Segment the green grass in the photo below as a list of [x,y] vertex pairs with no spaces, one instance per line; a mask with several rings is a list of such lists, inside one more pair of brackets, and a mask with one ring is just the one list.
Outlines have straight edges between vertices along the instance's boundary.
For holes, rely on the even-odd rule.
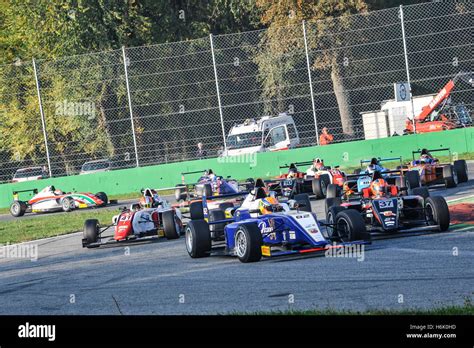
[[44,216],[32,218],[21,218],[9,221],[0,221],[0,244],[22,242],[49,237],[76,232],[82,230],[85,219],[98,219],[102,225],[109,225],[113,216],[117,214],[118,210],[92,209],[79,211],[67,214],[58,214],[52,213]]
[[380,309],[376,309],[364,311],[353,311],[329,309],[322,310],[318,309],[310,310],[293,310],[279,311],[259,312],[231,313],[237,315],[296,315],[300,316],[341,315],[474,315],[474,305],[470,299],[466,299],[464,305],[458,305],[442,306],[431,309],[402,309],[398,310]]

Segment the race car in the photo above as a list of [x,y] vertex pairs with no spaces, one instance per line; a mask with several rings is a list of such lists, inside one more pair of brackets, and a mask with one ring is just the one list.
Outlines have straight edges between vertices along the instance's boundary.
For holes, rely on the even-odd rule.
[[[373,180],[373,176],[375,172],[379,173],[388,183],[397,187],[401,194],[411,193],[413,189],[417,188],[421,186],[420,178],[418,172],[412,171],[404,171],[401,166],[403,162],[401,157],[396,157],[392,158],[373,158],[369,160],[361,160],[360,162],[361,168],[354,171],[354,174],[350,174],[346,175],[346,180],[341,187],[333,184],[328,185],[326,198],[342,197],[343,198],[356,198],[361,196],[363,192],[363,189],[369,187]],[[395,161],[393,160],[398,160],[401,164],[394,170],[386,168],[381,165],[382,162]],[[367,168],[363,168],[366,163],[370,163]]]
[[[248,179],[245,183],[240,183],[236,180],[229,177],[225,179],[221,176],[216,176],[210,168],[209,170],[186,172],[182,172],[182,183],[175,186],[175,198],[177,202],[184,201],[188,201],[194,198],[199,198],[203,196],[219,195],[239,192],[242,188],[247,189],[251,188],[253,184],[253,179]],[[203,173],[195,184],[187,184],[185,180],[186,175],[198,174],[199,173]]]
[[[113,217],[111,225],[102,227],[97,219],[89,219],[84,222],[82,246],[89,248],[99,247],[102,245],[123,242],[154,239],[160,237],[165,237],[168,239],[178,239],[182,233],[184,224],[182,215],[179,209],[171,207],[169,203],[165,200],[160,199],[153,202],[147,202],[141,199],[139,203],[132,204],[129,208],[125,208],[117,215]],[[108,231],[111,227],[115,227],[113,236],[103,236],[104,232]],[[151,188],[143,190],[143,197],[149,197],[148,194],[152,192]],[[155,195],[154,199],[159,198]],[[101,240],[107,238],[104,242]]]
[[[313,195],[318,199],[325,198],[327,193],[327,187],[331,184],[342,186],[345,180],[346,175],[345,172],[341,171],[338,166],[333,167],[325,166],[323,160],[318,158],[312,161],[298,162],[287,165],[280,166],[280,169],[289,168],[288,173],[282,174],[275,179],[268,182],[269,189],[277,192],[283,196],[292,198],[295,194],[307,193]],[[298,170],[298,166],[304,166],[307,165],[312,165],[305,173]]]
[[[370,233],[375,232],[389,233],[398,232],[441,231],[445,231],[449,228],[450,220],[449,210],[446,201],[441,196],[430,197],[427,188],[423,187],[414,188],[409,195],[400,195],[401,190],[395,185],[391,185],[381,176],[380,172],[375,172],[373,179],[368,187],[363,188],[361,197],[353,199],[348,196],[344,199],[340,197],[326,198],[326,220],[329,225],[328,234],[343,241],[348,237],[340,232],[345,230],[338,225],[335,220],[340,213],[350,210],[356,211],[362,218]],[[338,228],[332,230],[331,225],[335,223]]]
[[[459,183],[468,182],[468,168],[465,160],[457,160],[453,161],[451,152],[449,148],[442,148],[440,149],[429,150],[425,149],[412,151],[413,161],[406,166],[402,167],[405,173],[418,172],[419,174],[422,185],[430,186],[443,184],[446,188],[451,188],[456,187]],[[448,151],[450,159],[449,163],[442,163],[431,155],[432,152],[440,152],[443,151]],[[421,155],[417,160],[414,156],[421,153]]]
[[[100,192],[95,194],[74,192],[65,193],[51,185],[38,192],[37,189],[17,191],[13,192],[13,201],[10,207],[10,213],[15,217],[23,216],[26,212],[40,213],[64,211],[65,212],[69,212],[75,209],[98,207],[102,207],[108,205],[108,198],[105,192]],[[33,192],[34,196],[29,201],[23,201],[19,200],[19,193]]]
[[[210,211],[207,206],[208,201],[217,198],[204,196],[201,202],[195,202],[195,214],[185,228],[186,249],[191,258],[197,258],[205,257],[213,254],[219,254],[235,256],[243,263],[254,262],[261,260],[262,256],[269,257],[317,252],[322,253],[330,249],[341,248],[348,245],[363,244],[370,244],[370,235],[366,233],[362,218],[356,211],[345,211],[336,216],[336,223],[347,222],[349,228],[350,242],[334,245],[331,239],[323,237],[323,223],[317,220],[316,215],[312,213],[308,194],[297,195],[294,200],[284,203],[278,202],[274,196],[266,196],[264,190],[260,187],[249,193],[240,207],[234,209],[231,213],[220,210]],[[228,197],[236,194],[224,195]]]

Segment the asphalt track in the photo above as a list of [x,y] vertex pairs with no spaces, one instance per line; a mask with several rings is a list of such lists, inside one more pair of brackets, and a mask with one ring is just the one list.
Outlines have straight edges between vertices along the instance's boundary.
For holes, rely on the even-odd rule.
[[[468,299],[474,299],[474,227],[453,228],[447,232],[378,240],[366,248],[363,258],[349,258],[319,257],[267,259],[258,263],[242,264],[236,258],[217,256],[201,259],[191,259],[185,250],[184,239],[169,241],[163,239],[153,242],[87,249],[82,249],[80,233],[46,239],[22,245],[38,245],[38,260],[7,258],[0,258],[0,314],[208,314],[296,309],[330,309],[345,310],[431,308],[443,305],[462,304]],[[453,189],[435,189],[430,194],[445,196],[449,201],[474,194],[474,179]],[[322,217],[324,209],[323,201],[313,201],[313,210]],[[474,166],[470,163],[470,177],[474,178]]]

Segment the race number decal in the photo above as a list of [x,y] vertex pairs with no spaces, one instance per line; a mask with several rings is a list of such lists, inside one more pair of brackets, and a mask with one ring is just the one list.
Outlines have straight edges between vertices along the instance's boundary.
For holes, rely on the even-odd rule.
[[388,208],[393,208],[394,206],[393,201],[391,200],[381,200],[383,201],[379,201],[379,205],[381,209]]

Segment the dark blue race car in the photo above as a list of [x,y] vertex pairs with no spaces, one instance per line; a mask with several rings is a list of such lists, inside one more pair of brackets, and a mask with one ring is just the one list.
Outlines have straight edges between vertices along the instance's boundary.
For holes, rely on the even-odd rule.
[[[366,231],[364,221],[358,212],[350,210],[343,211],[336,217],[333,228],[342,229],[340,235],[348,236],[345,241],[326,238],[323,234],[324,230],[323,225],[311,211],[308,194],[295,195],[295,199],[282,204],[273,197],[268,197],[257,188],[255,192],[207,197],[203,197],[202,201],[192,203],[190,208],[192,220],[188,223],[185,229],[187,251],[192,258],[206,257],[213,253],[218,253],[226,255],[237,256],[241,262],[256,262],[265,257],[316,252],[324,252],[330,249],[353,245],[370,243],[370,235]],[[208,200],[231,198],[239,195],[247,195],[240,207],[208,210]]]

